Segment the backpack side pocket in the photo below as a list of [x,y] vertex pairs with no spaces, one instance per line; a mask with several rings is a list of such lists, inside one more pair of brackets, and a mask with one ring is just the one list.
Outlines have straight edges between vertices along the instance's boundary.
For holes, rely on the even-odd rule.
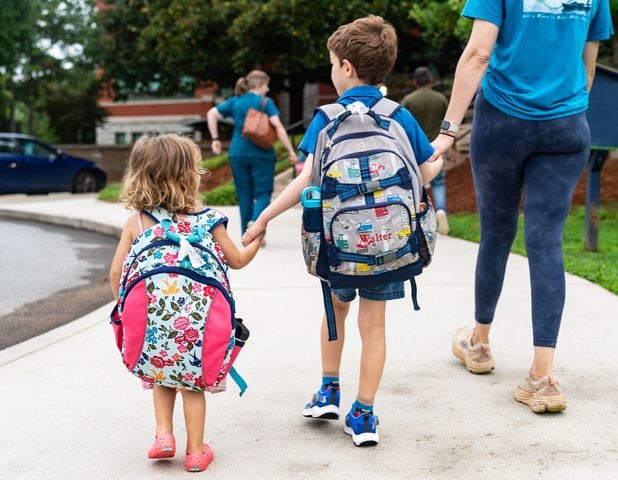
[[124,343],[123,360],[128,369],[132,372],[141,355],[145,339],[148,314],[148,297],[145,279],[141,279],[127,293],[122,310],[122,326],[124,338]]
[[308,187],[303,192],[301,197],[303,206],[302,227],[301,233],[303,253],[308,272],[315,276],[320,248],[322,225],[323,220],[322,215],[322,208],[320,196],[320,191],[318,187]]
[[119,351],[122,351],[123,339],[124,334],[123,329],[122,322],[121,322],[118,310],[119,308],[119,304],[116,304],[113,309],[110,315],[110,322],[111,322],[115,340],[116,345]]

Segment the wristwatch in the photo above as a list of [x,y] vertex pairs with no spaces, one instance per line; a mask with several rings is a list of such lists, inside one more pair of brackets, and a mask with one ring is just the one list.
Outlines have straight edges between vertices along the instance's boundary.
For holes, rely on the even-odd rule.
[[455,136],[456,134],[459,130],[460,126],[455,124],[454,123],[446,119],[441,122],[440,129],[440,133],[445,134],[451,136]]

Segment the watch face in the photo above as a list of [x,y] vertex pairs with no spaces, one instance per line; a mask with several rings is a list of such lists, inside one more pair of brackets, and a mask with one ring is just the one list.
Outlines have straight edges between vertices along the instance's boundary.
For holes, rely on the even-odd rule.
[[441,123],[440,128],[443,130],[449,130],[451,124],[449,121],[445,120],[444,119]]

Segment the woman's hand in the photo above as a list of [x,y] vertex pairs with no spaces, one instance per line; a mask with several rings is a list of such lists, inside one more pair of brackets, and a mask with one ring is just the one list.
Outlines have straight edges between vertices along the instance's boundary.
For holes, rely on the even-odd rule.
[[453,146],[455,140],[451,135],[440,134],[433,140],[432,145],[435,151],[433,155],[428,160],[428,162],[434,162],[451,147]]
[[221,153],[222,149],[221,141],[219,140],[213,140],[211,143],[211,148],[213,152],[215,155],[219,155]]
[[295,152],[293,150],[289,152],[289,160],[292,165],[296,165],[298,162],[298,158]]

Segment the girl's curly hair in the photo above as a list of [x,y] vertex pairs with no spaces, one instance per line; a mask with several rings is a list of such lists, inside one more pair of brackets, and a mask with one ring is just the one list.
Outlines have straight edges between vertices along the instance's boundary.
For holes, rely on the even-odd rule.
[[201,175],[206,172],[201,168],[202,155],[200,148],[189,138],[174,134],[166,134],[157,136],[143,136],[134,144],[123,180],[124,185],[120,200],[126,206],[137,211],[163,207],[171,213],[189,213],[199,210],[203,204],[200,194]]

